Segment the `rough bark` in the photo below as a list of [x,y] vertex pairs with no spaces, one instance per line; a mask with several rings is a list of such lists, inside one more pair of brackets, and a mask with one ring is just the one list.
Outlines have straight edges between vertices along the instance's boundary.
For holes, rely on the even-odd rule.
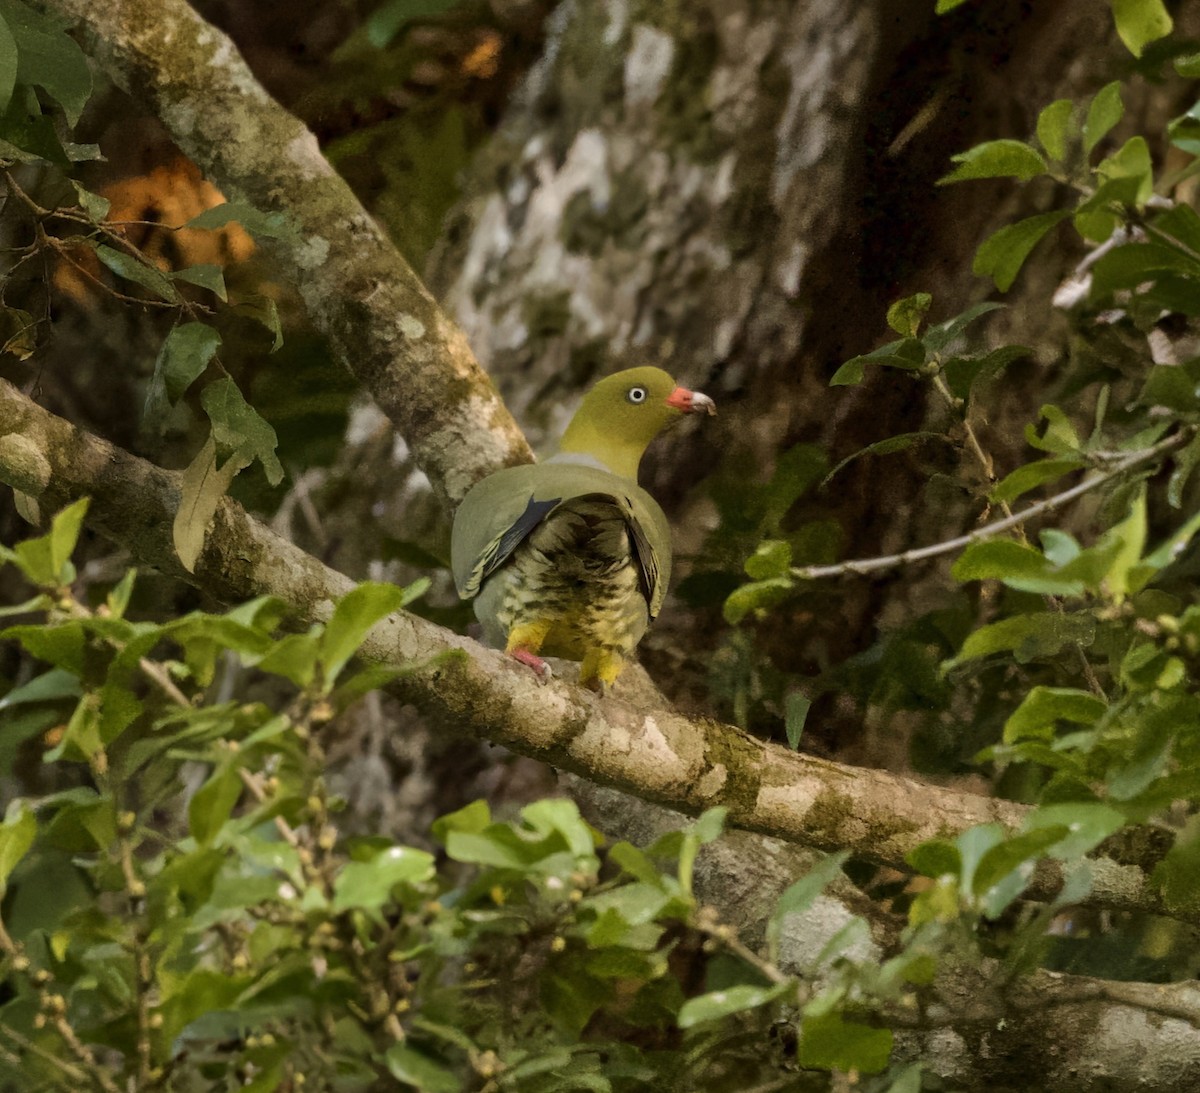
[[68,19],[85,33],[89,48],[118,84],[141,100],[161,119],[180,146],[231,199],[247,201],[262,211],[283,213],[286,230],[271,244],[283,268],[293,277],[315,328],[327,335],[340,358],[394,422],[439,496],[454,504],[484,472],[530,459],[528,445],[485,374],[480,370],[465,339],[320,152],[313,135],[269,97],[242,60],[230,39],[199,17],[183,0],[47,0],[45,6]]

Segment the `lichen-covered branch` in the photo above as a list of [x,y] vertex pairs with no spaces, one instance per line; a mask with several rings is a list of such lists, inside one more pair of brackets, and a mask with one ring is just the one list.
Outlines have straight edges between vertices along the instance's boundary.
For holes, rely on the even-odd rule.
[[[895,1031],[895,1059],[920,1059],[926,1071],[954,1089],[1007,1093],[1025,1093],[1030,1073],[1041,1076],[1039,1087],[1062,1093],[1101,1093],[1113,1089],[1140,1089],[1150,1093],[1170,1093],[1200,1085],[1200,991],[1193,982],[1158,984],[1110,981],[1038,970],[1016,978],[996,960],[984,959],[979,963],[946,961],[919,1006],[915,995],[897,1000],[876,1016]],[[744,832],[731,831],[705,848],[697,860],[693,889],[703,902],[714,906],[744,944],[760,946],[766,921],[784,890],[811,867],[817,856],[811,850]],[[903,919],[871,901],[842,876],[805,910],[784,919],[778,967],[802,975],[821,965],[820,955],[826,943],[856,915],[867,921],[871,934],[856,954],[856,959],[881,963],[901,948]],[[629,824],[631,800],[625,795],[571,778],[569,789],[602,831]],[[646,805],[636,810],[635,828],[625,834],[643,845],[680,826],[680,815]]]
[[[971,825],[993,822],[1015,829],[1026,815],[1025,807],[787,751],[720,723],[622,701],[622,686],[606,701],[568,683],[534,686],[527,670],[496,653],[420,618],[400,613],[377,625],[362,651],[373,660],[418,666],[392,686],[449,728],[506,745],[514,751],[689,814],[724,805],[735,826],[820,848],[848,849],[857,856],[903,868],[905,854],[925,839],[954,836]],[[90,495],[89,524],[127,548],[139,562],[200,586],[226,603],[268,593],[285,601],[301,624],[326,619],[334,601],[353,586],[349,579],[273,533],[228,498],[220,505],[193,574],[185,572],[172,549],[171,526],[179,498],[179,475],[157,468],[47,412],[7,383],[0,381],[0,480],[39,499],[47,510]],[[1092,902],[1114,907],[1159,911],[1195,919],[1194,909],[1165,908],[1146,876],[1154,863],[1132,855],[1123,864],[1103,857],[1094,860]],[[1033,892],[1051,897],[1062,884],[1053,862],[1040,869]]]
[[530,459],[528,445],[459,331],[321,153],[313,134],[265,92],[228,37],[205,21],[183,0],[44,0],[44,5],[80,28],[86,47],[119,85],[145,103],[162,121],[176,142],[230,198],[285,215],[289,231],[272,244],[284,275],[296,283],[314,326],[328,336],[340,358],[397,426],[437,493],[454,504],[485,472]]

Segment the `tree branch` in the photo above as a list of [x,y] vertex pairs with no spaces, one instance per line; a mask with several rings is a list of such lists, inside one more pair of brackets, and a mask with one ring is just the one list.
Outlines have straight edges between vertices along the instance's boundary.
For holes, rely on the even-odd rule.
[[1112,460],[1111,465],[1062,492],[1032,504],[1022,510],[955,538],[891,555],[842,562],[834,564],[791,567],[790,574],[799,580],[818,580],[850,575],[863,576],[961,551],[971,544],[989,539],[1020,526],[1037,517],[1061,508],[1089,492],[1129,472],[1187,444],[1196,436],[1196,428],[1191,426],[1180,429],[1147,448],[1121,454]]
[[[499,654],[417,617],[398,612],[377,626],[362,649],[365,656],[385,663],[418,665],[392,687],[446,726],[691,815],[719,805],[729,809],[730,822],[738,827],[825,849],[847,849],[859,857],[905,869],[904,854],[926,839],[951,837],[972,825],[997,821],[1011,830],[1022,823],[1027,807],[788,751],[717,722],[627,703],[621,683],[607,701],[569,683],[534,686],[527,670]],[[268,530],[228,498],[221,502],[192,575],[181,566],[171,544],[171,525],[179,500],[179,474],[159,469],[47,412],[6,382],[0,381],[0,480],[40,499],[49,510],[90,495],[89,524],[127,548],[139,562],[200,587],[220,601],[233,603],[266,593],[280,598],[302,625],[328,618],[334,600],[350,590],[354,582]],[[1094,858],[1091,903],[1200,920],[1200,910],[1167,908],[1146,878],[1154,863],[1144,853],[1124,863],[1105,857]],[[1062,886],[1057,862],[1040,866],[1031,891],[1035,898],[1052,897]]]
[[116,81],[160,118],[177,143],[229,197],[284,215],[289,229],[283,238],[266,242],[295,283],[314,326],[329,338],[338,356],[390,417],[441,498],[455,504],[478,478],[499,467],[531,460],[527,442],[472,353],[462,332],[447,316],[320,151],[315,136],[265,92],[228,37],[202,19],[184,0],[42,0],[43,5],[81,29],[86,47]]

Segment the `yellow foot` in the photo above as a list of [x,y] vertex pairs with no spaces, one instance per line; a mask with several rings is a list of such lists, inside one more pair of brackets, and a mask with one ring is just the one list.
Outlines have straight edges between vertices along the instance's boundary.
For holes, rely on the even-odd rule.
[[587,651],[582,663],[580,673],[580,681],[582,685],[602,696],[610,690],[625,665],[621,655],[613,651],[600,648],[592,648]]

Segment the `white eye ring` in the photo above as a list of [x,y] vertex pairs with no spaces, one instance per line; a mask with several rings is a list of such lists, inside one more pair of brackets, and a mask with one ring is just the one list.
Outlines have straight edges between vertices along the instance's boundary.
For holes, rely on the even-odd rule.
[[640,386],[635,386],[628,391],[626,397],[629,402],[635,404],[640,404],[644,403],[648,395],[647,389]]

